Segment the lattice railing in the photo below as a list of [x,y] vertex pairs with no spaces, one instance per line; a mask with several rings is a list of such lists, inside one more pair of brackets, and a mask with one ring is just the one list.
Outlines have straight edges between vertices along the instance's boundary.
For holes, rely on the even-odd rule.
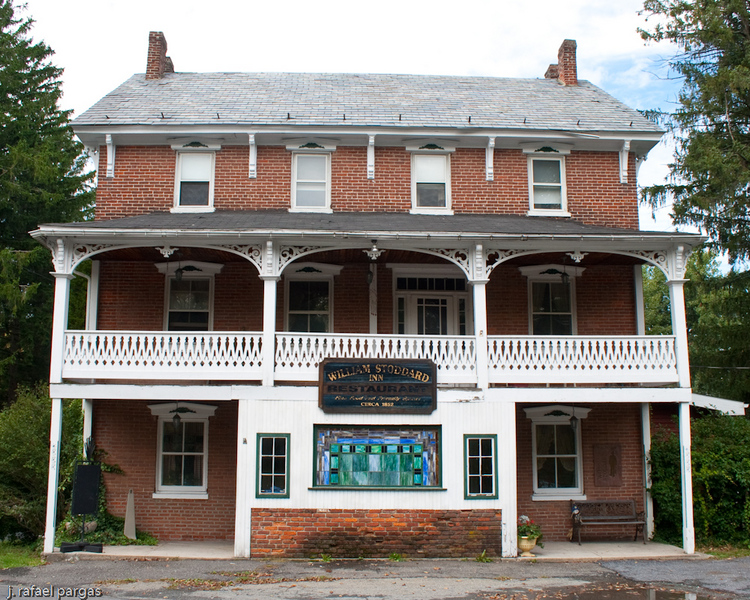
[[261,378],[261,334],[218,332],[203,333],[96,331],[67,331],[65,337],[63,372],[64,378],[167,379],[204,379],[241,380]]
[[312,381],[319,379],[318,366],[324,358],[418,359],[430,359],[437,365],[438,383],[476,383],[475,342],[474,337],[462,336],[443,336],[435,337],[396,335],[391,336],[290,333],[279,333],[276,337],[276,371],[275,376],[277,380]]
[[[67,379],[180,380],[262,380],[261,348],[263,335],[258,332],[157,332],[69,331],[65,334],[63,377]],[[674,336],[560,336],[515,336],[511,337],[490,337],[488,341],[489,382],[494,383],[527,384],[583,383],[587,384],[626,383],[664,384],[678,382]],[[428,359],[437,363],[438,383],[458,383],[475,384],[477,380],[475,338],[470,336],[349,335],[338,334],[276,333],[275,379],[281,381],[317,381],[319,363],[326,358]]]
[[489,337],[489,378],[492,383],[669,383],[678,381],[676,362],[674,336],[565,336],[557,337],[535,336]]

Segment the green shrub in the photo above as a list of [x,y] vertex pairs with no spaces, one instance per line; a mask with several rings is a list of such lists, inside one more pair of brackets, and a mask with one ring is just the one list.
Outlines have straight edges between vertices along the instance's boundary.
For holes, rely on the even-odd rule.
[[[746,545],[750,543],[750,419],[710,414],[692,421],[692,456],[694,519],[697,542],[704,544],[723,544]],[[655,520],[657,536],[665,541],[676,542],[682,538],[681,490],[678,437],[674,434],[661,434],[654,437],[651,452],[652,477],[653,481],[651,491],[655,505]]]
[[[18,389],[16,400],[0,412],[0,525],[4,535],[24,532],[34,537],[43,535],[45,527],[48,474],[51,403],[46,384],[33,387],[22,387]],[[73,464],[81,449],[82,414],[80,400],[63,401],[63,428],[60,461],[60,481],[58,501],[58,514],[64,514],[69,503],[72,487]]]

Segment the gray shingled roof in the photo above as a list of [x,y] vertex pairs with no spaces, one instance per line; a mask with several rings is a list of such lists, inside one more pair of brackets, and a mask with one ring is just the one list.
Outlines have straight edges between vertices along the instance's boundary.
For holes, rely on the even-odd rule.
[[205,231],[224,232],[303,232],[392,233],[399,232],[493,235],[545,235],[638,236],[643,237],[673,235],[669,233],[641,231],[583,224],[574,220],[499,214],[418,215],[406,213],[345,212],[325,213],[293,213],[278,210],[238,211],[217,210],[211,213],[178,213],[160,212],[109,220],[54,224],[58,229],[125,230],[173,230],[191,232]]
[[159,80],[146,80],[143,74],[135,75],[74,120],[74,127],[94,125],[223,125],[270,126],[277,125],[411,128],[416,127],[461,127],[467,130],[485,128],[534,130],[613,131],[661,133],[658,127],[633,110],[589,82],[579,81],[579,86],[565,86],[553,79],[522,79],[479,77],[369,74],[251,73],[172,73]]

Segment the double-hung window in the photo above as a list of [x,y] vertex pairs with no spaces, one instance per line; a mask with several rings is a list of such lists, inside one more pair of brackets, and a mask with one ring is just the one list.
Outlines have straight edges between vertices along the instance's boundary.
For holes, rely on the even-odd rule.
[[158,417],[158,425],[156,479],[156,486],[154,497],[197,498],[207,498],[208,452],[208,418],[214,415],[216,407],[202,404],[183,402],[171,402],[162,404],[148,405],[153,415]]
[[551,149],[542,149],[528,154],[529,204],[529,215],[571,216],[567,210],[567,194],[565,164],[565,155],[567,151],[563,152]]
[[333,277],[340,272],[341,267],[336,265],[313,263],[302,263],[287,269],[285,292],[286,298],[286,331],[320,333],[332,331],[333,322]]
[[451,213],[450,157],[447,152],[412,152],[411,158],[412,190],[412,213]]
[[214,275],[221,271],[223,265],[213,263],[173,261],[156,265],[158,270],[166,275],[165,319],[164,326],[167,331],[210,331],[213,327],[213,301]]
[[574,335],[577,330],[575,304],[575,280],[586,268],[555,264],[545,264],[518,268],[528,279],[529,318],[529,330],[532,335],[547,335],[551,336],[568,335]]
[[210,147],[203,145],[198,145],[199,150],[191,149],[187,150],[183,147],[177,147],[176,162],[176,170],[173,212],[204,212],[213,211],[214,191],[215,151],[208,151]]
[[581,425],[591,409],[556,405],[525,409],[526,415],[532,422],[532,447],[534,499],[583,499]]
[[294,152],[292,155],[293,159],[292,176],[292,211],[318,211],[329,212],[331,205],[331,157],[330,152]]

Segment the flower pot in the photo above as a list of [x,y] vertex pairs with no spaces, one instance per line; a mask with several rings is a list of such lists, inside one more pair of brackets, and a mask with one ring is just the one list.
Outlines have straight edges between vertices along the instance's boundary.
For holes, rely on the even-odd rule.
[[520,536],[518,538],[518,548],[522,551],[521,556],[524,557],[533,557],[536,556],[530,552],[535,547],[537,539],[536,537]]

